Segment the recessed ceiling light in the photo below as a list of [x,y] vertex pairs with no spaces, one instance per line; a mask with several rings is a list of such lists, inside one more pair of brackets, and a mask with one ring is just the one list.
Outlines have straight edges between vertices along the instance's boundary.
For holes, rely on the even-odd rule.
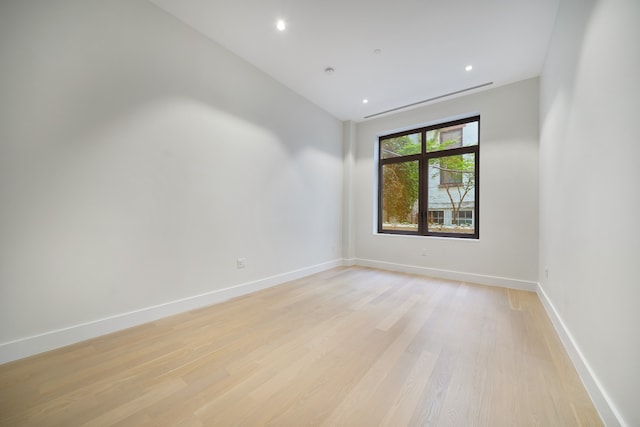
[[363,104],[367,104],[369,102],[368,99],[363,99],[362,102]]
[[276,24],[276,28],[280,31],[284,31],[286,28],[286,24],[284,20],[283,19],[279,19]]
[[466,71],[471,71],[473,68],[473,66],[471,65],[467,65],[465,68]]

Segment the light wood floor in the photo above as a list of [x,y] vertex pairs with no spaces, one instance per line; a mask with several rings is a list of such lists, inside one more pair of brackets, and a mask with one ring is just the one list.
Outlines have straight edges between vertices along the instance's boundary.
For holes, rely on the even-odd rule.
[[0,426],[156,425],[165,426],[252,426],[271,425],[294,426],[587,426],[602,424],[538,299],[534,293],[441,280],[361,268],[338,268],[198,311],[190,312],[12,363],[0,366]]

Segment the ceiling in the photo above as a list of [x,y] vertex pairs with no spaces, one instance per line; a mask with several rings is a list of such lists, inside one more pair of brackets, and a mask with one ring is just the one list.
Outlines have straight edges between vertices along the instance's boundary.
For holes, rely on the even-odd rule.
[[[254,65],[285,85],[341,120],[361,121],[367,116],[483,84],[493,82],[481,90],[540,75],[560,0],[218,0],[149,0]],[[275,24],[279,18],[287,23],[285,31],[278,31]],[[324,71],[328,66],[335,70],[330,75]],[[464,71],[467,65],[473,65],[472,71]]]

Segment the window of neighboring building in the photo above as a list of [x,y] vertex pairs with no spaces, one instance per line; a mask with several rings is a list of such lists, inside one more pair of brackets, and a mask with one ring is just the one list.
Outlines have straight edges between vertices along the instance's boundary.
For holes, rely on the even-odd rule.
[[444,211],[442,210],[429,210],[428,213],[428,222],[431,224],[444,224]]
[[473,211],[471,210],[462,210],[464,211],[459,211],[457,216],[456,223],[458,225],[465,226],[469,226],[473,224]]
[[469,118],[379,137],[378,218],[378,232],[383,233],[426,235],[449,237],[478,238],[479,189],[478,185],[479,165],[479,138],[480,116]]

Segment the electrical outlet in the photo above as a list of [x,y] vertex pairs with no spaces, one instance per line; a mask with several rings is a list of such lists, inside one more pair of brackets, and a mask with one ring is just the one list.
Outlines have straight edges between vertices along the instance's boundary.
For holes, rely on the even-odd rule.
[[237,269],[242,269],[246,267],[246,259],[243,257],[239,258],[237,258]]
[[426,248],[422,248],[422,250],[421,255],[423,256],[427,256],[427,250]]
[[545,267],[544,271],[545,275],[545,278],[548,279],[549,275],[548,267]]

